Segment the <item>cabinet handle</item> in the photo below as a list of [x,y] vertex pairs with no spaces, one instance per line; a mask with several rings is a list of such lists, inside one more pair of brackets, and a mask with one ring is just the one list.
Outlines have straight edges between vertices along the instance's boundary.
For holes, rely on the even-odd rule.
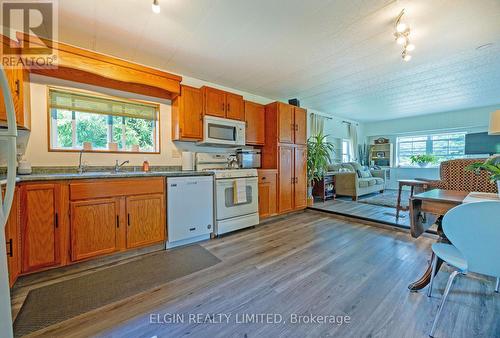
[[225,111],[225,105],[226,104],[222,103],[222,111]]
[[295,124],[295,131],[298,131],[299,129],[298,124]]
[[262,180],[266,180],[266,177],[262,177]]
[[13,239],[8,239],[10,240],[5,243],[9,246],[8,247],[7,256],[9,257],[13,257]]
[[127,214],[127,223],[129,227],[130,225],[130,214]]
[[18,97],[20,94],[20,81],[19,79],[15,81],[15,92]]
[[119,228],[119,215],[116,215],[116,227]]
[[55,213],[55,228],[58,228],[58,213]]

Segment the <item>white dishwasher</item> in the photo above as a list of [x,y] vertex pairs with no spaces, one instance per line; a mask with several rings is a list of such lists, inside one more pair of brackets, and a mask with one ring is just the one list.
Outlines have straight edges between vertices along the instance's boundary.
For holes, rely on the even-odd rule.
[[214,227],[214,185],[213,176],[191,176],[187,177],[179,177],[167,178],[167,222],[168,238],[166,247],[170,248],[203,240],[209,239]]

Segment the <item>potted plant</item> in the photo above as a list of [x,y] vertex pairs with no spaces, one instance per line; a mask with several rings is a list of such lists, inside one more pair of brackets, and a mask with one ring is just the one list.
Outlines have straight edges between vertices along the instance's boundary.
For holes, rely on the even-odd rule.
[[429,164],[433,164],[437,163],[437,157],[431,154],[420,154],[418,155],[414,155],[410,156],[410,159],[412,164],[416,164],[422,168],[426,168]]
[[499,198],[500,196],[500,155],[490,156],[485,162],[477,162],[466,167],[466,170],[473,171],[478,174],[483,170],[488,172],[490,176],[490,180],[495,183],[496,181]]
[[328,169],[328,165],[331,161],[331,155],[334,151],[334,147],[332,143],[327,140],[327,136],[320,133],[319,134],[309,137],[307,144],[307,168],[308,190],[308,204],[311,205],[313,201],[312,191],[314,182],[323,179],[324,174]]

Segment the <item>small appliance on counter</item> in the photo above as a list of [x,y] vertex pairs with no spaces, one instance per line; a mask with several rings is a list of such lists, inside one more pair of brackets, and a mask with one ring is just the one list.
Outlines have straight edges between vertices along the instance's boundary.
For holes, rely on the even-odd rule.
[[259,149],[237,149],[236,152],[237,157],[240,168],[247,169],[256,168],[260,168],[261,166],[261,150]]

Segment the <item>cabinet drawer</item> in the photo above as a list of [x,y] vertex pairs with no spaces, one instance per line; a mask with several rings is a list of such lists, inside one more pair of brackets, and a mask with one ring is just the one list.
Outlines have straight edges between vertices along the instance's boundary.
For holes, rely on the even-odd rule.
[[157,178],[112,179],[101,179],[89,181],[70,183],[70,200],[78,200],[102,198],[125,196],[131,195],[154,194],[164,194],[164,178],[159,177]]

